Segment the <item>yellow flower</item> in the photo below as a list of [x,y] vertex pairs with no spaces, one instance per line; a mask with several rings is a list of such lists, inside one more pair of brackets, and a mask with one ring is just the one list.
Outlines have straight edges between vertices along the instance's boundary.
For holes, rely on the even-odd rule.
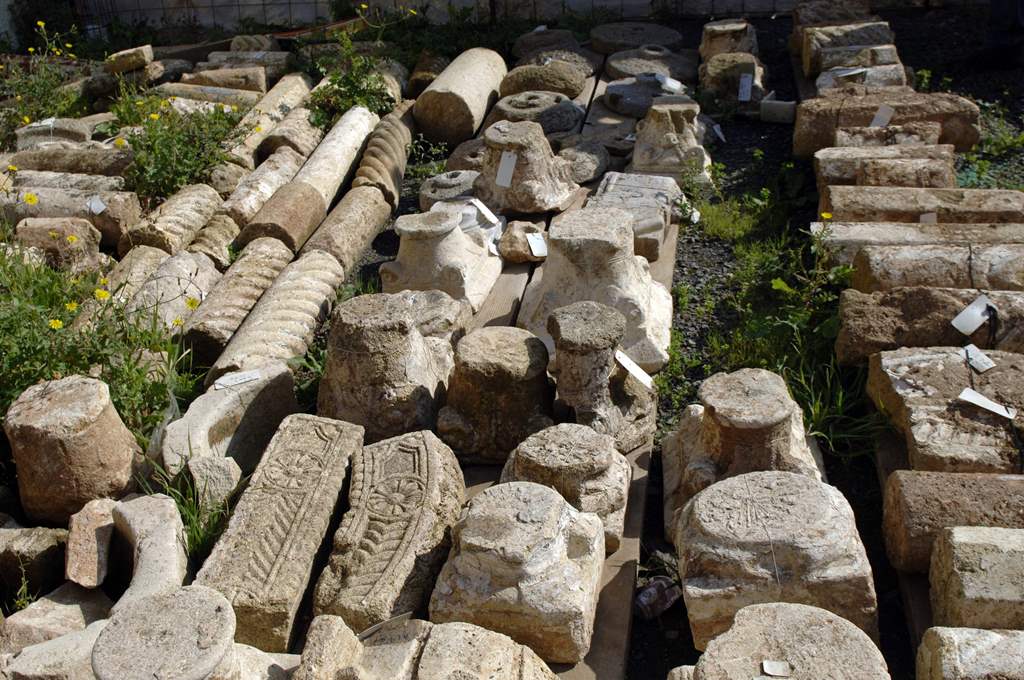
[[65,47],[69,49],[72,48],[72,44],[70,43],[65,43]]
[[38,197],[35,193],[27,192],[23,198],[24,202],[28,205],[36,205],[38,202]]
[[160,104],[161,108],[166,108],[168,105],[169,107],[169,102],[167,99],[163,99]]
[[22,100],[22,96],[20,95],[16,95],[15,99],[17,100],[15,101],[20,101]]
[[73,313],[77,311],[78,306],[78,302],[69,302],[65,304],[65,309],[69,312]]
[[258,133],[263,131],[261,126],[256,126],[254,129],[254,131]]
[[365,3],[361,3],[360,5],[360,9],[364,10],[368,9],[368,5]]
[[5,67],[3,64],[0,64],[0,71],[3,71]]
[[70,52],[68,52],[67,56],[71,59],[75,59],[77,58],[76,55]]
[[159,114],[155,113],[151,113],[149,116],[150,119],[154,121],[159,120],[160,116]]
[[191,310],[195,310],[200,305],[200,299],[190,296],[186,298],[186,304],[187,308]]
[[78,238],[75,234],[71,234],[66,237],[66,239],[69,244],[73,244],[77,242]]
[[33,47],[29,47],[28,50],[29,53],[33,53],[35,52],[35,48]]
[[98,301],[104,301],[109,299],[110,295],[109,291],[102,289],[95,289],[93,294],[94,298]]
[[49,327],[54,330],[58,330],[62,328],[64,324],[61,320],[57,319],[49,319]]
[[233,112],[237,112],[238,110],[238,109],[237,105],[231,105],[231,111]]
[[117,138],[114,142],[115,147],[119,148],[123,148],[127,143],[125,139],[123,138]]
[[417,13],[415,9],[410,8],[409,12],[411,16],[412,15],[417,15]]
[[183,321],[181,317],[175,317],[172,322],[172,326],[179,327],[183,325]]
[[31,121],[31,119],[27,116],[23,116],[22,120],[24,124],[28,125]]
[[6,167],[9,172],[17,172],[18,169],[16,165],[10,164]]
[[101,286],[105,286],[109,284],[109,279],[106,277],[101,277],[98,282]]
[[41,28],[44,28],[45,26],[45,22],[41,20],[37,20],[36,25]]
[[53,51],[55,55],[60,56],[62,53],[60,49],[58,49],[54,48]]
[[144,103],[144,101],[140,99],[135,101],[136,106],[142,106]]
[[59,238],[59,234],[55,231],[52,230],[48,232],[49,239],[56,240]]
[[826,220],[832,219],[833,215],[829,212],[821,212],[821,217]]

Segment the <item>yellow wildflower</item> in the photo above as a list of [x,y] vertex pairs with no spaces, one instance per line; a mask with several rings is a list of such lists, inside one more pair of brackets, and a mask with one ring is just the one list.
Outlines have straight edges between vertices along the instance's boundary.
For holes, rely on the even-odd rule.
[[27,116],[23,116],[22,120],[24,124],[28,125],[31,121],[31,119],[26,115]]
[[256,126],[254,129],[254,131],[258,133],[263,131],[261,126]]
[[101,286],[105,286],[109,284],[109,279],[106,277],[101,277],[98,282]]
[[165,108],[170,105],[170,102],[166,99],[165,99],[161,101],[160,106],[161,108]]
[[56,56],[60,56],[62,53],[60,49],[54,48],[53,51]]
[[16,95],[15,99],[17,100],[15,101],[20,101],[22,100],[22,96],[20,95]]
[[119,148],[123,148],[127,143],[125,139],[123,138],[117,138],[114,142],[115,147]]
[[410,8],[409,12],[411,16],[412,15],[417,15],[417,11],[414,9]]
[[78,302],[69,302],[65,304],[65,309],[69,312],[73,313],[77,311],[78,306]]
[[73,60],[77,58],[76,55],[70,52],[69,51],[67,55],[70,59],[74,59]]
[[51,230],[48,233],[49,238],[53,240],[57,240],[59,238],[59,234],[55,231]]
[[69,234],[66,238],[67,242],[70,244],[74,244],[78,241],[78,237],[77,236],[73,234]]
[[95,289],[93,294],[94,298],[98,301],[104,301],[110,298],[110,292],[106,290],[102,289]]
[[238,110],[238,109],[237,105],[231,105],[231,111],[233,112],[237,112]]
[[154,121],[159,120],[160,116],[159,114],[155,113],[151,113],[149,116],[150,119]]
[[73,48],[72,47],[72,44],[70,43],[65,43],[65,47],[69,49]]
[[41,28],[44,28],[45,26],[45,22],[41,20],[37,20],[36,25]]
[[368,9],[368,5],[365,3],[361,3],[360,5],[360,9],[364,10]]
[[3,71],[5,67],[4,64],[0,64],[0,71]]
[[833,215],[829,212],[821,212],[821,217],[826,220],[832,219]]
[[16,165],[10,164],[6,167],[9,172],[17,172],[18,169]]
[[36,205],[38,202],[38,197],[35,193],[27,192],[23,198],[24,202],[28,205]]
[[49,319],[49,327],[54,330],[58,330],[62,328],[64,324],[61,320],[57,319]]
[[29,47],[28,50],[29,53],[33,53],[35,52],[35,48],[33,47]]
[[135,101],[136,106],[142,106],[144,103],[144,101],[140,99]]
[[172,326],[179,327],[183,325],[183,319],[180,317],[175,317],[172,322]]
[[189,310],[194,310],[198,307],[200,303],[200,299],[190,296],[186,298],[186,305]]

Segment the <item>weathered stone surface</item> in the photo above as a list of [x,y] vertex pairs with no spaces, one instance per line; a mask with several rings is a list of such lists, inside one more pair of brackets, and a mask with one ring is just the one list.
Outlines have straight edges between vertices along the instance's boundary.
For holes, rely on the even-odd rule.
[[[79,218],[87,220],[101,233],[101,244],[106,247],[115,247],[124,234],[139,221],[142,211],[137,195],[132,192],[87,191],[54,187],[23,187],[10,192],[0,192],[0,217],[13,224],[27,218]],[[35,202],[31,204],[25,200],[28,194],[35,196]]]
[[369,135],[379,120],[378,116],[361,107],[354,107],[345,113],[323,139],[295,177],[295,182],[304,182],[315,188],[323,197],[325,207],[331,205],[338,190],[347,178],[357,159]]
[[412,113],[413,100],[407,100],[398,104],[393,111],[382,118],[369,137],[353,182],[352,187],[374,187],[386,197],[393,209],[397,209],[402,190],[402,183],[409,151],[409,147],[412,142],[415,123]]
[[127,543],[131,549],[133,570],[130,584],[113,607],[114,612],[153,595],[163,595],[177,591],[185,581],[187,574],[186,538],[183,523],[175,503],[168,495],[154,494],[120,502],[112,510],[116,536]]
[[608,56],[605,66],[605,71],[609,79],[619,79],[637,76],[644,73],[655,73],[692,85],[697,82],[699,57],[695,51],[687,50],[675,53],[665,47],[657,45],[643,45],[636,49],[625,50]]
[[68,581],[89,588],[95,588],[103,583],[107,575],[110,546],[114,530],[114,523],[112,512],[117,502],[112,499],[103,498],[90,501],[84,505],[82,509],[70,517],[65,560],[65,574]]
[[1004,678],[1008,680],[1024,680],[1024,666],[1019,662],[1024,656],[1024,631],[996,631],[960,628],[932,627],[925,632],[917,652],[917,680],[986,680],[992,678]]
[[454,149],[446,162],[445,171],[471,170],[479,172],[483,167],[485,157],[487,153],[487,146],[482,138],[474,138],[461,143]]
[[421,211],[426,212],[430,210],[434,204],[440,201],[447,201],[458,198],[472,196],[474,183],[481,173],[473,170],[456,170],[445,172],[426,179],[422,182],[419,192],[419,206]]
[[418,57],[408,81],[408,96],[412,98],[418,97],[438,76],[451,63],[449,58],[432,53],[428,50],[423,50]]
[[344,279],[344,273],[340,265],[330,254],[312,250],[285,267],[259,299],[233,336],[207,375],[208,386],[226,372],[246,370],[271,361],[285,362],[305,354],[319,324],[329,313],[335,298],[335,291]]
[[254,91],[264,94],[267,90],[267,84],[266,69],[262,67],[240,67],[209,70],[182,74],[180,82],[187,84],[210,86]]
[[506,261],[514,263],[535,262],[543,261],[546,257],[534,255],[531,249],[527,237],[528,233],[544,235],[543,223],[539,225],[532,222],[520,221],[511,221],[507,225],[501,236],[497,247],[502,258]]
[[575,48],[579,46],[575,34],[569,29],[546,29],[530,31],[517,37],[512,46],[512,55],[518,57],[523,57],[543,50],[568,47]]
[[810,77],[817,75],[824,67],[822,53],[824,49],[853,46],[890,45],[894,42],[894,35],[887,22],[877,21],[870,21],[860,23],[826,26],[809,26],[802,30],[803,41],[801,55],[804,75]]
[[229,268],[232,263],[233,256],[231,250],[234,241],[240,232],[240,228],[231,217],[223,214],[215,214],[197,234],[193,240],[186,248],[187,252],[200,253],[209,257],[219,271],[223,272]]
[[667,360],[672,299],[667,290],[651,278],[646,259],[633,255],[632,220],[630,214],[617,208],[588,207],[567,213],[551,227],[548,235],[549,255],[543,266],[543,277],[538,285],[529,286],[524,297],[517,324],[543,339],[551,354],[555,344],[546,328],[548,318],[555,309],[575,302],[589,300],[606,304],[620,311],[627,318],[625,334],[621,342],[624,352],[648,372],[658,371]]
[[670,177],[680,183],[695,182],[708,186],[712,185],[710,173],[711,159],[697,139],[696,119],[701,109],[695,102],[651,106],[643,120],[639,121],[636,128],[636,141],[631,162],[627,169],[629,173],[649,174]]
[[571,98],[578,96],[582,91],[586,83],[586,75],[572,64],[554,60],[545,65],[537,65],[529,64],[515,67],[505,75],[500,84],[499,93],[502,98],[529,91],[543,91],[559,93]]
[[87,589],[72,583],[67,583],[41,597],[22,609],[8,616],[0,626],[0,649],[5,653],[17,653],[26,647],[44,642],[75,631],[83,630],[93,622],[106,618],[112,603],[102,591]]
[[133,461],[140,449],[134,437],[124,424],[112,403],[107,385],[101,381],[77,375],[41,382],[25,390],[10,406],[4,420],[4,427],[18,472],[18,489],[22,506],[28,518],[41,522],[63,525],[90,500],[103,497],[119,497],[130,488]]
[[438,680],[455,675],[471,680],[554,680],[555,676],[533,650],[517,643],[508,636],[467,623],[453,622],[432,626],[423,647],[415,677],[424,680]]
[[1024,245],[997,245],[973,247],[969,244],[959,245],[917,245],[863,246],[854,258],[854,272],[851,282],[852,287],[863,292],[872,292],[908,286],[975,288],[988,288],[1011,291],[1024,289]]
[[186,251],[165,259],[125,306],[126,313],[147,319],[152,317],[173,333],[179,333],[196,308],[221,278],[221,274],[206,255]]
[[431,432],[424,430],[381,441],[354,454],[347,511],[335,536],[330,562],[318,581],[314,602],[314,612],[339,615],[354,630],[362,630],[408,611],[424,613],[435,580],[448,554],[451,527],[459,517],[465,493],[462,472],[453,452]]
[[942,126],[939,122],[929,121],[919,121],[898,125],[890,125],[882,127],[847,127],[835,129],[835,147],[872,147],[898,145],[938,145],[942,130]]
[[969,385],[994,401],[1019,410],[1024,406],[1024,392],[1021,387],[1024,376],[1024,355],[991,350],[986,353],[997,366],[975,376],[957,347],[931,347],[927,348],[906,348],[878,353],[870,357],[867,391],[876,405],[905,437],[909,461],[913,469],[950,472],[1018,472],[1021,458],[1012,421],[958,399],[958,395]]
[[602,66],[605,57],[579,45],[564,44],[560,46],[554,46],[531,52],[520,59],[515,66],[534,65],[544,66],[554,61],[560,61],[571,65],[585,77],[593,76]]
[[273,82],[280,78],[291,69],[295,57],[290,51],[274,51],[270,50],[244,51],[236,50],[234,51],[214,51],[209,53],[207,62],[197,62],[194,70],[211,70],[216,68],[261,66],[265,68],[268,81]]
[[[750,107],[758,104],[764,98],[768,91],[764,86],[765,70],[759,59],[755,55],[744,52],[730,52],[715,55],[700,65],[699,78],[701,92],[713,97],[720,103],[736,104],[740,107]],[[738,98],[740,82],[743,75],[749,75],[753,78],[749,101],[740,102]]]
[[[310,624],[302,651],[301,661],[291,680],[327,680],[331,678],[350,677],[342,674],[346,669],[351,669],[363,652],[362,643],[341,617],[329,614],[316,615]],[[362,674],[352,674],[356,678],[367,677]]]
[[656,45],[676,49],[681,46],[683,39],[680,33],[670,28],[651,23],[633,22],[621,22],[598,25],[590,30],[591,48],[602,54],[611,54],[624,50],[635,49],[645,45]]
[[485,128],[500,120],[507,120],[513,122],[531,121],[541,125],[545,135],[553,133],[579,129],[582,122],[584,113],[579,106],[563,93],[543,91],[524,91],[513,95],[505,96],[497,102],[488,117]]
[[[978,296],[977,291],[951,288],[909,287],[867,294],[851,289],[844,290],[840,297],[839,315],[841,323],[836,342],[836,355],[841,364],[865,363],[869,356],[877,352],[905,347],[955,346],[966,342],[965,337],[951,325],[950,321]],[[969,337],[969,342],[982,349],[997,349],[1006,352],[1024,353],[1024,292],[988,291],[987,295],[998,311],[998,329],[986,322]]]
[[472,48],[459,55],[423,92],[417,99],[413,109],[415,119],[423,135],[432,141],[455,145],[473,137],[485,118],[488,109],[498,98],[499,86],[507,71],[504,61],[498,53],[485,48]]
[[235,189],[244,177],[248,175],[249,170],[239,165],[229,162],[225,162],[216,166],[211,170],[210,175],[209,185],[216,189],[221,196],[225,198],[229,196]]
[[26,150],[42,144],[59,140],[74,142],[83,142],[91,139],[92,130],[88,124],[74,118],[49,118],[30,123],[15,130],[16,140],[16,147],[18,151]]
[[[294,395],[294,381],[286,364],[272,363],[251,369],[244,377],[249,378],[244,382],[226,385],[219,389],[215,386],[193,401],[183,416],[167,425],[161,444],[161,455],[164,469],[176,475],[190,459],[231,457],[236,460],[244,474],[248,475],[255,469],[268,443],[282,420],[287,416],[299,410]],[[229,373],[222,377],[229,383],[240,375]]]
[[449,380],[445,406],[439,412],[437,430],[442,439],[454,449],[461,460],[481,460],[485,462],[504,462],[513,448],[529,435],[551,425],[551,405],[553,397],[547,378],[548,353],[542,341],[526,330],[504,327],[486,327],[471,332],[460,340],[456,348],[454,369]]
[[230,50],[236,52],[246,52],[273,51],[281,49],[276,38],[270,35],[254,35],[236,35],[231,39]]
[[350,456],[361,447],[363,428],[348,423],[296,413],[283,421],[235,508],[228,526],[198,574],[195,583],[217,589],[229,600],[237,618],[236,640],[270,652],[286,651],[291,640],[296,613],[312,574],[313,560],[328,528],[346,473]]
[[926,159],[869,159],[859,164],[856,177],[856,184],[860,186],[887,186],[937,188],[953,188],[957,186],[956,173],[952,159],[946,161]]
[[970,223],[999,222],[1018,223],[1024,222],[1024,192],[1012,190],[982,189],[834,186],[825,187],[820,203],[820,212],[830,212],[836,221],[867,222],[918,222],[923,214],[935,213],[937,223]]
[[198,458],[190,458],[185,465],[185,469],[192,485],[196,491],[199,507],[202,512],[210,512],[225,508],[229,499],[238,487],[242,477],[242,471],[235,459],[227,457],[206,456]]
[[549,427],[527,437],[512,451],[502,471],[501,482],[521,481],[538,483],[553,488],[577,510],[596,514],[602,521],[604,528],[605,550],[608,555],[617,551],[623,533],[625,512],[632,472],[630,464],[625,457],[616,450],[615,441],[611,436],[599,434],[588,426],[566,423]]
[[19,168],[19,172],[25,170],[31,170],[121,177],[134,156],[130,150],[119,150],[115,148],[69,147],[53,145],[15,153],[10,157],[9,162]]
[[196,84],[174,83],[164,83],[153,89],[158,95],[166,98],[171,97],[177,97],[231,106],[246,107],[252,107],[260,100],[261,94],[248,89],[239,89]]
[[442,292],[432,290],[424,292],[405,291],[397,294],[376,294],[359,296],[339,305],[333,316],[325,370],[318,397],[318,413],[361,425],[366,428],[367,441],[372,442],[413,430],[432,429],[454,362],[453,346],[462,335],[471,315],[468,304],[454,300]]
[[577,423],[586,425],[600,433],[612,436],[619,451],[627,453],[651,440],[655,427],[655,407],[652,392],[631,375],[614,357],[625,332],[625,319],[620,312],[603,304],[588,301],[575,303],[555,309],[548,319],[547,326],[555,347],[553,372],[557,378],[557,396],[559,401],[570,409]]
[[703,27],[699,53],[702,60],[706,61],[718,54],[738,52],[745,52],[758,55],[758,45],[755,27],[743,19],[724,19],[706,23]]
[[850,622],[826,610],[801,604],[775,603],[748,606],[738,611],[731,629],[710,643],[694,669],[693,680],[747,680],[764,675],[763,662],[779,660],[789,665],[792,680],[816,680],[826,678],[841,680],[888,680],[890,676],[884,657],[869,637]]
[[346,271],[355,266],[359,259],[390,220],[392,206],[377,188],[370,186],[359,186],[348,191],[328,215],[302,248],[302,254],[319,249],[334,256]]
[[174,255],[189,245],[196,235],[207,223],[221,205],[221,199],[216,190],[206,184],[194,184],[183,188],[170,197],[143,220],[124,233],[118,245],[119,252],[123,255],[136,245],[147,245],[160,248]]
[[8,175],[13,187],[60,187],[70,189],[78,189],[88,191],[123,191],[125,187],[125,182],[123,177],[39,170],[24,170],[20,169],[16,172]]
[[992,629],[1024,629],[1024,594],[1020,587],[1024,580],[1024,529],[1015,529],[992,527],[961,527],[946,527],[935,539],[930,566],[929,577],[933,624],[941,626]]
[[[245,131],[245,136],[227,152],[232,161],[250,169],[255,168],[257,160],[257,150],[276,125],[293,109],[300,106],[309,96],[312,86],[312,80],[304,73],[292,73],[283,77],[271,90],[261,97],[256,93],[251,93],[257,100],[249,111],[238,124],[237,129]],[[333,146],[332,151],[341,154],[341,149]],[[344,159],[339,156],[339,166],[344,166]],[[346,172],[348,167],[342,167],[342,173]],[[246,92],[241,89],[233,92]]]
[[563,146],[558,155],[571,163],[571,179],[578,184],[588,183],[603,177],[610,164],[610,155],[602,143],[594,141],[586,141],[581,138],[572,146]]
[[681,666],[670,670],[667,680],[694,680],[695,666]]
[[37,248],[44,253],[47,264],[56,269],[61,269],[78,275],[105,267],[110,260],[99,252],[101,236],[99,231],[87,220],[79,218],[27,218],[16,224],[14,241],[21,246],[29,248]]
[[980,137],[978,125],[979,109],[975,104],[957,95],[942,93],[916,93],[904,88],[867,88],[863,86],[848,86],[827,91],[829,95],[805,100],[798,106],[794,132],[793,153],[799,157],[809,157],[817,150],[834,145],[837,128],[869,126],[879,107],[885,103],[895,110],[889,124],[898,125],[921,121],[933,121],[943,125],[939,143],[955,145],[957,151],[967,151],[977,143]]
[[219,209],[231,217],[240,228],[244,228],[278,189],[293,178],[305,160],[299,153],[288,147],[282,147],[258,166],[254,171],[244,178]]
[[9,518],[0,527],[0,583],[8,596],[15,595],[25,579],[30,592],[47,592],[59,586],[63,581],[65,550],[68,534],[66,530],[40,527],[24,528]]
[[529,647],[548,662],[577,663],[589,650],[604,553],[603,525],[596,515],[578,512],[553,489],[528,482],[512,482],[491,487],[472,499],[453,531],[453,546],[430,601],[430,619],[435,622],[464,621],[500,632]]
[[280,187],[252,218],[236,239],[236,244],[247,244],[258,238],[273,238],[283,243],[294,252],[298,252],[324,219],[329,204],[324,201],[322,193],[308,183],[296,179]]
[[114,74],[122,73],[143,68],[152,61],[154,57],[152,45],[145,45],[124,50],[108,55],[104,62],[104,68],[107,73]]
[[839,67],[822,71],[815,80],[815,86],[819,92],[852,84],[860,84],[866,86],[904,86],[908,84],[906,68],[900,63],[855,68]]
[[957,526],[999,527],[1024,529],[1024,477],[1017,475],[1003,475],[983,473],[948,473],[898,470],[889,475],[885,488],[883,527],[888,557],[893,566],[902,571],[924,573],[928,571],[933,542],[942,528]]
[[210,365],[214,362],[265,291],[269,288],[280,273],[292,261],[292,251],[275,238],[258,238],[250,242],[189,318],[184,327],[183,335],[185,343],[192,351],[195,358],[201,365]]
[[384,293],[397,293],[404,290],[422,291],[441,290],[457,300],[468,302],[474,311],[480,308],[501,272],[502,264],[500,257],[489,250],[486,243],[487,235],[479,229],[466,233],[459,227],[460,217],[456,214],[444,210],[399,217],[395,224],[395,230],[401,237],[397,258],[379,267]]
[[257,150],[257,158],[267,158],[278,149],[286,146],[291,148],[304,157],[308,157],[322,140],[325,133],[323,129],[309,122],[310,110],[302,105],[294,108],[277,124],[273,128],[260,144]]
[[676,221],[678,210],[677,206],[684,196],[676,180],[665,177],[649,176],[633,173],[608,172],[604,176],[595,193],[587,200],[586,208],[620,208],[631,215],[634,252],[652,262],[659,258],[667,229],[671,221]]
[[678,523],[677,515],[692,497],[720,480],[751,472],[768,471],[793,472],[824,482],[825,477],[810,447],[804,428],[802,409],[792,398],[782,377],[765,369],[741,369],[732,373],[717,373],[705,379],[698,392],[699,404],[691,404],[683,410],[677,428],[663,441],[664,509],[665,534],[672,541]]
[[3,671],[10,677],[20,680],[91,680],[96,677],[93,672],[91,662],[91,654],[96,640],[108,623],[107,620],[100,620],[91,624],[84,630],[72,632],[49,641],[27,647],[7,664]]
[[641,75],[616,80],[609,83],[599,101],[613,112],[632,118],[642,118],[653,104],[655,98],[669,93],[662,82],[653,74],[639,74]]
[[92,654],[92,667],[98,680],[141,680],[154,677],[180,678],[184,680],[225,680],[237,676],[219,673],[223,663],[232,661],[235,620],[227,600],[215,590],[197,585],[193,585],[140,599],[116,611],[96,641]]
[[792,602],[822,607],[852,622],[873,638],[877,638],[877,609],[871,568],[858,534],[852,509],[839,491],[809,475],[775,471],[740,474],[711,485],[693,497],[676,517],[674,540],[679,557],[679,575],[695,647],[705,650],[709,641],[728,630],[736,613],[747,605],[772,602]]
[[[811,224],[811,233],[821,238],[829,249],[831,257],[841,264],[851,264],[861,248],[867,246],[908,245],[976,245],[983,246],[993,244],[1024,243],[1024,224],[982,224],[918,223],[818,222]],[[938,285],[949,286],[949,281]]]

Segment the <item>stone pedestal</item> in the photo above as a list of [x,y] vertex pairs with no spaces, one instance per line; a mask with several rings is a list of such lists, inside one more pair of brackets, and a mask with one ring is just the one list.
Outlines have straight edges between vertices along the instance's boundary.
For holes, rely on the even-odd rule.
[[413,111],[418,125],[423,135],[432,141],[456,145],[474,136],[484,119],[490,106],[497,100],[499,87],[507,71],[504,61],[498,53],[485,48],[472,48],[462,53],[441,72],[417,99]]
[[636,142],[631,163],[626,172],[658,175],[671,177],[681,184],[693,182],[706,186],[713,185],[710,174],[711,158],[697,140],[696,118],[700,111],[699,104],[681,104],[653,105],[643,120],[638,122],[636,130]]
[[165,595],[177,591],[183,584],[187,576],[186,538],[183,523],[174,500],[162,493],[137,497],[119,503],[111,510],[116,535],[130,547],[132,574],[130,584],[112,608],[113,614],[124,608],[132,608],[135,603],[155,595]]
[[755,27],[743,19],[725,19],[706,23],[702,30],[702,36],[699,51],[701,59],[705,61],[718,54],[734,52],[745,52],[758,55],[758,45]]
[[540,91],[526,91],[520,93],[504,97],[496,103],[487,120],[486,128],[503,119],[512,122],[530,121],[541,125],[545,135],[559,132],[578,131],[583,119],[584,112],[566,95],[554,92]]

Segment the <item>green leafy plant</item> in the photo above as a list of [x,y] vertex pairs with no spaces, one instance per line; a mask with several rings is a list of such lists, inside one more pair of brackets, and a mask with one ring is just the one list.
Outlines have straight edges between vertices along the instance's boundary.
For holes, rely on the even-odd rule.
[[18,588],[6,608],[6,615],[9,616],[14,613],[23,610],[37,600],[39,596],[38,592],[33,592],[30,587],[24,563],[19,556],[19,564],[20,576]]
[[392,109],[395,103],[379,71],[383,65],[382,60],[372,55],[361,54],[355,50],[348,32],[340,31],[335,34],[337,51],[325,51],[317,60],[317,69],[326,77],[328,82],[314,91],[309,100],[310,123],[327,130],[347,111],[354,106],[362,106],[380,115]]
[[418,133],[408,147],[408,159],[405,177],[413,181],[420,181],[443,172],[445,164],[450,152],[446,144],[431,142]]
[[1024,169],[1020,160],[1024,155],[1024,119],[1013,120],[1005,106],[997,102],[982,102],[977,102],[981,112],[980,120],[982,135],[979,143],[974,150],[963,155],[958,161],[958,185],[971,188],[1000,188],[1013,189],[1024,187]]

